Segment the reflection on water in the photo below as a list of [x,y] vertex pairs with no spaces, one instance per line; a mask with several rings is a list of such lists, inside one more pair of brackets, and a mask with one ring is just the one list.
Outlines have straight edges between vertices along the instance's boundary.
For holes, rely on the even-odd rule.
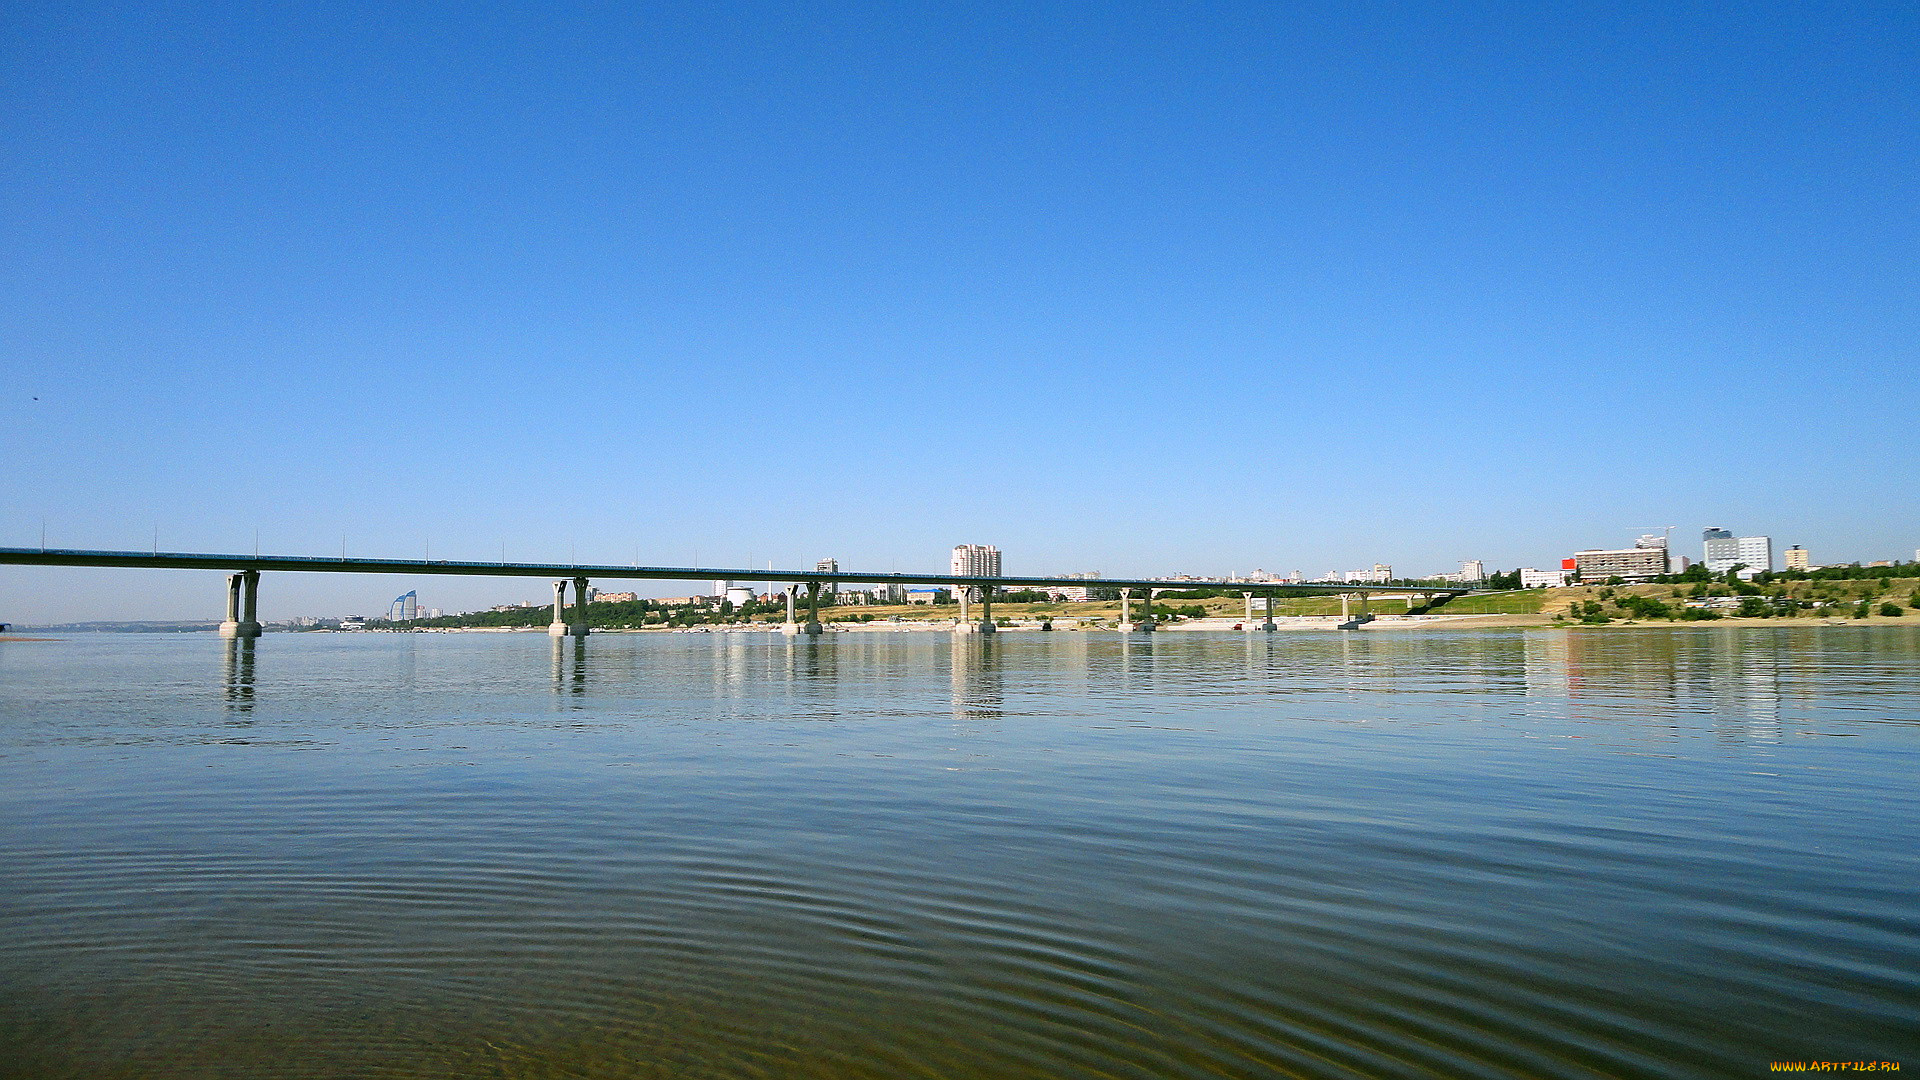
[[259,641],[103,636],[0,648],[0,1072],[38,1077],[395,1076],[1201,1077],[1757,1075],[1769,1060],[1919,1060],[1920,632],[1853,628],[1226,634],[770,635],[275,635]]
[[588,670],[588,638],[569,636],[550,637],[552,683],[557,693],[576,697],[584,696],[587,690]]
[[953,716],[957,720],[996,720],[1002,716],[1003,692],[999,666],[999,643],[997,634],[985,635],[952,635],[950,653],[950,681]]
[[223,683],[229,716],[242,722],[251,711],[254,697],[256,639],[237,637],[224,640]]

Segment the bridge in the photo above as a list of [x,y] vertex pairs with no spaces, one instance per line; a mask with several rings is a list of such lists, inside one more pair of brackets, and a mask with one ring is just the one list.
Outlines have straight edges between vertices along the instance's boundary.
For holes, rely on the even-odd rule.
[[[1230,580],[1178,580],[833,572],[771,569],[393,559],[27,548],[0,548],[0,564],[44,566],[207,570],[227,572],[227,607],[219,632],[226,637],[256,637],[262,630],[257,614],[260,575],[264,572],[420,574],[553,578],[554,616],[548,632],[555,636],[584,636],[588,631],[585,612],[590,580],[761,581],[786,583],[786,634],[820,635],[819,603],[823,585],[872,584],[949,587],[961,603],[957,633],[993,633],[992,605],[995,594],[1011,589],[1100,588],[1121,590],[1121,631],[1153,632],[1152,599],[1155,593],[1197,590],[1241,592],[1246,601],[1246,624],[1254,623],[1254,598],[1265,598],[1265,617],[1257,629],[1274,630],[1272,599],[1277,595],[1337,595],[1343,599],[1342,628],[1353,628],[1369,619],[1368,601],[1371,595],[1405,595],[1409,607],[1471,592],[1464,587],[1266,582]],[[970,617],[969,602],[977,590],[982,615],[977,622]],[[799,595],[804,589],[807,620],[798,622]],[[1131,606],[1136,598],[1146,603],[1138,619]],[[565,595],[571,582],[574,598],[570,614]]]

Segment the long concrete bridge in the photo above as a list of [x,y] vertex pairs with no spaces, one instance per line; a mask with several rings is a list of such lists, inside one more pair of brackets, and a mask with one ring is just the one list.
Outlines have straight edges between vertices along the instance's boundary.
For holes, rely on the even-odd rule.
[[[1406,596],[1409,606],[1471,592],[1468,588],[1374,584],[1320,584],[1218,580],[1178,580],[833,572],[771,569],[352,558],[0,547],[0,564],[51,566],[208,570],[228,573],[226,616],[219,629],[224,637],[255,637],[262,631],[257,612],[259,583],[262,572],[421,574],[553,578],[554,617],[548,632],[556,636],[584,636],[588,631],[585,610],[590,580],[761,581],[786,583],[786,634],[820,635],[820,593],[825,585],[876,584],[949,587],[961,604],[957,633],[993,633],[992,605],[995,594],[1004,590],[1095,587],[1121,590],[1121,631],[1153,632],[1152,599],[1155,593],[1211,589],[1244,594],[1247,625],[1254,624],[1254,598],[1265,598],[1264,620],[1255,629],[1274,630],[1272,602],[1276,595],[1337,595],[1343,599],[1343,629],[1368,620],[1370,595]],[[970,594],[978,591],[980,619],[974,622],[969,613]],[[798,621],[801,591],[805,593],[806,622]],[[1136,619],[1131,606],[1136,599],[1144,601],[1143,613]],[[574,600],[569,614],[566,593],[571,582]]]

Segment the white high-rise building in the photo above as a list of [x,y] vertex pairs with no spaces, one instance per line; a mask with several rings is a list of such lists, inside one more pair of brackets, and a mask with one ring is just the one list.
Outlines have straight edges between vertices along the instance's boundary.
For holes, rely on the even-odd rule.
[[957,546],[952,550],[951,571],[954,576],[975,576],[996,577],[1001,575],[1001,554],[997,548],[989,545],[966,544]]
[[1713,527],[1703,531],[1704,561],[1708,573],[1723,574],[1738,564],[1745,566],[1741,576],[1750,577],[1757,573],[1772,570],[1772,553],[1770,536],[1735,537],[1730,531],[1719,527]]
[[[836,558],[826,558],[817,561],[815,571],[823,573],[838,573],[840,569]],[[823,583],[822,593],[830,597],[837,595],[839,588],[838,583]]]

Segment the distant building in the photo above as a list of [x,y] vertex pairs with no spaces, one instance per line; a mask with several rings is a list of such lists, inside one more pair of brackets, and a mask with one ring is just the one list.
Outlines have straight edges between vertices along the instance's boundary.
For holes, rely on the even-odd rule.
[[1774,567],[1774,538],[1770,536],[1740,536],[1740,561],[1747,564],[1746,577],[1752,577],[1758,573],[1770,573]]
[[1349,571],[1342,575],[1342,580],[1348,583],[1369,583],[1386,584],[1392,580],[1392,567],[1387,564],[1375,564],[1371,570],[1355,570]]
[[410,591],[398,597],[391,603],[388,614],[388,621],[395,622],[410,622],[415,620],[418,616],[417,592]]
[[989,545],[964,544],[955,547],[952,552],[951,563],[951,573],[955,576],[974,576],[997,577],[1001,575],[1001,554],[997,548]]
[[1772,569],[1771,538],[1764,536],[1735,537],[1730,531],[1720,527],[1712,527],[1703,531],[1704,563],[1709,573],[1723,574],[1737,565],[1745,565],[1741,576],[1746,577]]
[[1625,549],[1592,549],[1576,552],[1573,559],[1578,577],[1585,583],[1601,582],[1613,577],[1618,577],[1624,580],[1644,580],[1668,573],[1668,560],[1665,546],[1655,547],[1636,547]]
[[1521,568],[1519,572],[1521,589],[1565,587],[1571,574],[1566,570],[1541,570],[1530,568]]
[[751,586],[733,585],[726,592],[724,597],[725,601],[733,605],[736,610],[746,603],[755,599],[755,594]]
[[[1059,602],[1085,602],[1103,598],[1105,591],[1098,586],[1090,585],[1056,586],[1047,588],[1050,599]],[[1102,575],[1097,570],[1064,575],[1075,580],[1098,581]]]
[[1477,583],[1485,580],[1487,576],[1483,560],[1471,559],[1461,561],[1461,568],[1455,579],[1464,584]]
[[[834,574],[839,573],[839,565],[836,558],[824,558],[816,562],[816,572]],[[823,583],[822,594],[830,598],[838,594],[839,588],[838,583]]]
[[1807,571],[1812,569],[1807,549],[1799,545],[1795,545],[1784,551],[1784,563],[1787,570]]
[[903,585],[892,583],[875,585],[870,593],[873,603],[884,605],[902,604],[907,602],[907,588]]
[[1634,547],[1640,549],[1657,550],[1663,553],[1665,560],[1663,573],[1671,574],[1680,572],[1687,564],[1687,560],[1683,557],[1676,556],[1670,549],[1666,534],[1644,534],[1636,539]]
[[906,594],[906,603],[916,605],[933,605],[945,594],[946,590],[938,589],[907,589]]

